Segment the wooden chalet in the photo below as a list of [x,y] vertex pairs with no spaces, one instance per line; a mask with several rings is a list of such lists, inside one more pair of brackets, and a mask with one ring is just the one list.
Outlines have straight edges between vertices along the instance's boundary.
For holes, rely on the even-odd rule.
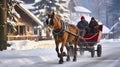
[[38,32],[36,34],[34,33],[35,29],[34,27],[40,26],[44,26],[43,25],[38,18],[34,17],[36,16],[32,14],[29,10],[25,8],[22,4],[19,3],[14,6],[15,10],[20,16],[20,18],[18,18],[16,24],[16,28],[17,32],[15,33],[8,33],[8,40],[38,40],[39,38],[39,33],[40,33],[38,28]]

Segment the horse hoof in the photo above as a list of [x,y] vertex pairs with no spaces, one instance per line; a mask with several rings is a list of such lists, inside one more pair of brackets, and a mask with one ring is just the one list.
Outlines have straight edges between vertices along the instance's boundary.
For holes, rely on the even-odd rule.
[[59,64],[63,64],[63,61],[59,61]]
[[74,59],[72,60],[75,62],[78,60]]
[[64,52],[63,51],[63,56],[67,56],[68,55]]
[[67,58],[66,61],[70,61],[70,58]]

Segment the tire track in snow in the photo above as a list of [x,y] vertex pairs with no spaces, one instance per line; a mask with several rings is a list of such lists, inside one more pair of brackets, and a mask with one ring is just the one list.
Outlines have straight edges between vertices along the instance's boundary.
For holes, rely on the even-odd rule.
[[[111,65],[111,67],[115,66],[116,61],[119,62],[120,62],[120,58],[119,60],[120,56],[120,53],[119,55],[120,51],[119,47],[115,47],[117,48],[108,49],[111,51],[108,51],[107,55],[103,55],[103,56],[91,61],[92,62],[85,63],[85,64],[80,66],[81,67],[110,67]],[[80,64],[76,65],[77,66],[79,66],[79,65]],[[105,54],[105,53],[104,52],[104,54]]]

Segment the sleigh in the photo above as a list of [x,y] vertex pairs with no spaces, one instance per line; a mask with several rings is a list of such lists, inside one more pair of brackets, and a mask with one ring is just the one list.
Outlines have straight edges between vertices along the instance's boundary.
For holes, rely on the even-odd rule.
[[[101,44],[98,44],[100,41],[102,34],[103,25],[99,25],[98,32],[94,34],[89,34],[89,33],[84,35],[84,37],[83,38],[79,38],[79,40],[78,47],[79,45],[78,50],[82,56],[84,53],[84,51],[88,51],[91,52],[91,57],[94,57],[95,53],[96,50],[97,52],[97,56],[100,57],[101,57],[102,52],[102,48]],[[97,47],[95,51],[95,44]],[[72,48],[74,47],[70,46],[71,49],[74,49]]]

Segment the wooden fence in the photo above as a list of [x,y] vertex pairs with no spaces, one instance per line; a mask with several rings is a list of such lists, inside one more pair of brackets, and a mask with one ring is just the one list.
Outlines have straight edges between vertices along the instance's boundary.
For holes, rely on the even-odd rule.
[[8,35],[7,37],[8,41],[15,40],[34,40],[38,41],[39,40],[39,36],[37,35]]

